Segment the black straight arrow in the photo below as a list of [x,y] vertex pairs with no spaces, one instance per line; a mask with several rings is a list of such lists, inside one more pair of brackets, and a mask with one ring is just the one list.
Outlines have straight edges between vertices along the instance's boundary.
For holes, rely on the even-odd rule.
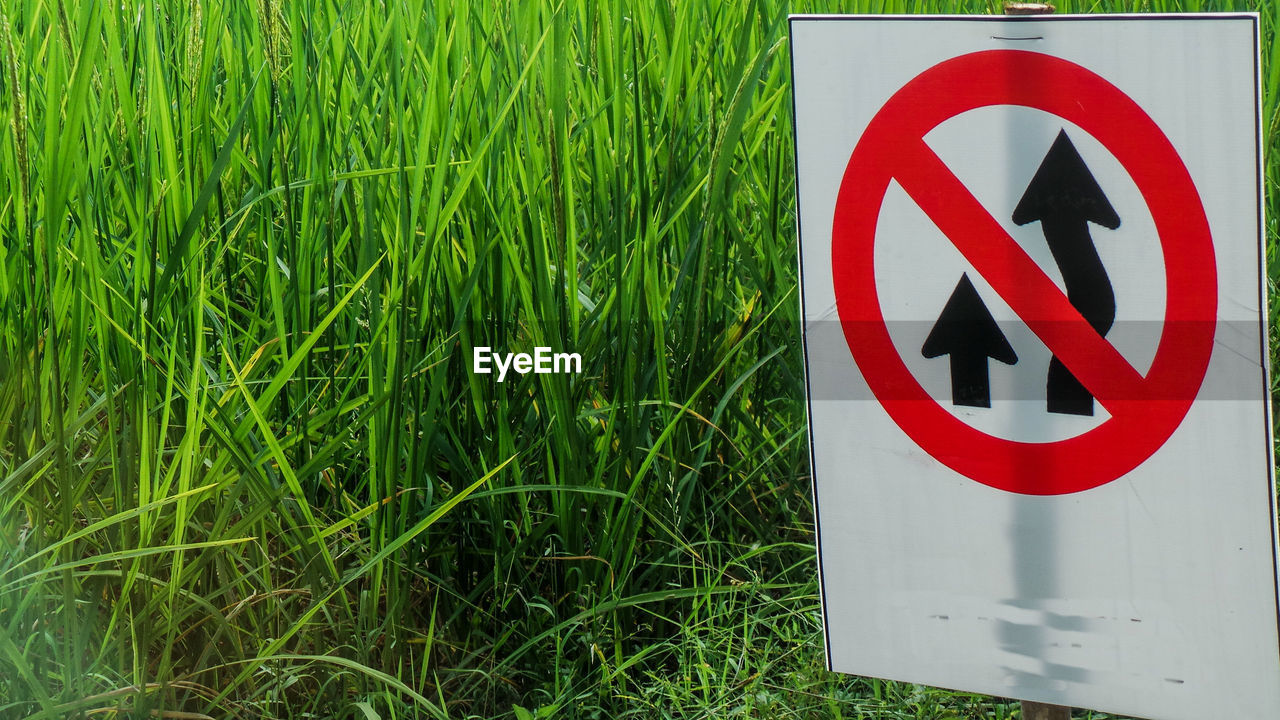
[[[1039,221],[1049,248],[1062,274],[1069,301],[1100,335],[1105,336],[1113,325],[1116,309],[1114,292],[1089,231],[1089,221],[1110,229],[1119,228],[1120,219],[1063,129],[1057,136],[1013,212],[1012,219],[1018,226]],[[1048,412],[1093,416],[1093,396],[1055,356],[1050,361],[1046,391]]]
[[927,359],[949,354],[953,405],[991,408],[988,357],[1010,365],[1015,364],[1018,358],[965,273],[946,304],[922,347],[922,355]]

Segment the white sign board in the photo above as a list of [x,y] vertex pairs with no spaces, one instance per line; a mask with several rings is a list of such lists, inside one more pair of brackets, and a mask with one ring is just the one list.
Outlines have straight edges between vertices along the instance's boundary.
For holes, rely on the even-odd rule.
[[833,670],[1166,720],[1280,717],[1280,633],[1277,626],[1276,536],[1263,267],[1257,15],[933,17],[794,17],[791,22],[806,372],[828,662]]

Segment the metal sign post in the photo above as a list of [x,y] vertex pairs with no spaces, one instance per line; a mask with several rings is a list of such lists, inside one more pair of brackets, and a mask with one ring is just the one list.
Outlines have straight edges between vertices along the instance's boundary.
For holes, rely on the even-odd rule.
[[[1025,700],[1021,704],[1022,720],[1070,720],[1071,708]],[[1052,14],[1056,11],[1053,5],[1037,3],[1022,3],[1006,1],[1004,8],[1006,15],[1045,15]]]
[[1021,701],[1022,720],[1070,720],[1071,709],[1067,707],[1027,701]]
[[[1070,720],[1071,709],[1067,707],[1023,700],[1021,706],[1022,720]],[[1005,15],[1046,15],[1055,13],[1055,9],[1053,5],[1037,3],[1023,3],[1006,1],[1004,7]]]

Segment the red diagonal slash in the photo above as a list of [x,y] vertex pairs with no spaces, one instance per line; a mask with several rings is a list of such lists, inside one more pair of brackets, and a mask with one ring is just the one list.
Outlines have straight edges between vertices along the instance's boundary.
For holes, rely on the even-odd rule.
[[1011,308],[1105,407],[1121,400],[1142,399],[1144,378],[1080,315],[1060,289],[975,198],[968,189],[923,141],[897,150],[892,173],[903,188]]

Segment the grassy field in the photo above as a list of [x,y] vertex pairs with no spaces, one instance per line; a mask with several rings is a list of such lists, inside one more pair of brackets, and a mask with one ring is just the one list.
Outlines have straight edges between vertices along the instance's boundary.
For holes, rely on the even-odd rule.
[[[797,311],[787,12],[997,12],[993,3],[640,1],[125,2],[0,1],[0,392],[0,718],[131,717],[205,718],[752,717],[1013,718],[1016,706],[980,697],[832,675],[824,671],[817,597]],[[537,344],[582,354],[582,375],[522,375],[500,383],[470,373],[472,347],[527,351]],[[1061,3],[1063,11],[1259,9],[1155,2],[1132,5]],[[1275,151],[1277,66],[1265,70],[1267,149]],[[1277,8],[1261,7],[1269,52]]]

